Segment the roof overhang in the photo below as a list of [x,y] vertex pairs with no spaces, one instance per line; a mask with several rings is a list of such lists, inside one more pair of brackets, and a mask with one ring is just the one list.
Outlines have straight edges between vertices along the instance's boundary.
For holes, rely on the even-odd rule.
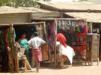
[[22,8],[17,8],[6,6],[1,6],[0,9],[0,14],[18,14],[23,13],[21,14],[26,13],[32,13],[32,11],[28,10],[20,9]]
[[80,18],[84,19],[88,22],[99,23],[101,23],[101,13],[93,13],[81,12],[69,12],[65,13],[65,14],[74,18]]
[[90,3],[84,2],[86,3],[80,2],[73,2],[69,3],[63,2],[53,2],[55,3],[50,2],[46,2],[40,1],[42,2],[38,2],[41,6],[41,8],[49,10],[53,11],[51,10],[55,11],[68,12],[73,12],[71,11],[75,12],[73,11],[78,12],[101,12],[101,5],[99,4],[94,3]]

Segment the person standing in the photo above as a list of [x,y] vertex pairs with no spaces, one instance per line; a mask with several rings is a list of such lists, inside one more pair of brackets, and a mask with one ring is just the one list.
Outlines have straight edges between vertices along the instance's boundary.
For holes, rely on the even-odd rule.
[[66,44],[67,39],[66,38],[63,33],[58,33],[56,37],[57,37],[57,42],[59,46],[58,51],[59,49],[60,61],[60,67],[63,68],[65,67],[64,64],[65,61],[64,60],[65,57],[69,59],[67,60],[69,60],[71,65],[72,65],[73,58],[75,54],[74,49]]
[[26,37],[26,33],[23,33],[20,38],[19,44],[20,44],[22,48],[25,48],[25,54],[27,58],[27,59],[30,63],[30,54],[28,41]]
[[33,36],[32,34],[32,37],[28,42],[32,50],[32,58],[34,59],[36,66],[36,71],[39,72],[40,63],[42,60],[42,54],[40,46],[41,46],[41,45],[46,43],[43,39],[38,36],[37,31],[36,34],[35,32]]

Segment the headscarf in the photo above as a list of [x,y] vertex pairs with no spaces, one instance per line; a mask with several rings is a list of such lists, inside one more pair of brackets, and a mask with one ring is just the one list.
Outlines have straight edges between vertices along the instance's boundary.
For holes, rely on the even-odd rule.
[[68,45],[66,43],[67,39],[66,38],[62,33],[58,33],[57,36],[57,41],[59,41],[62,45],[66,47]]

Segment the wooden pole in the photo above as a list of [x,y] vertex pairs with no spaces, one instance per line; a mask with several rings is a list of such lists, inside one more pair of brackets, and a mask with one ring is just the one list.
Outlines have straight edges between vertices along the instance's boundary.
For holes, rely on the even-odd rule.
[[47,36],[46,27],[46,23],[44,21],[43,25],[44,23],[44,31],[46,42],[47,40]]
[[56,45],[57,37],[56,39],[57,29],[57,19],[54,20],[55,24],[55,28],[54,31],[55,29],[54,41],[55,41],[54,48],[55,53],[54,54],[55,63],[54,64],[56,68],[57,66],[57,56],[56,49]]
[[89,24],[91,32],[92,34],[93,30],[93,23],[91,21]]

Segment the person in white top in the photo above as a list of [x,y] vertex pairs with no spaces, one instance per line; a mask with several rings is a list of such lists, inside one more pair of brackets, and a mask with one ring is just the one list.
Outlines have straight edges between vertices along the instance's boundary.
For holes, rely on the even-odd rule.
[[37,33],[34,33],[34,35],[32,37],[28,42],[30,46],[32,49],[32,58],[35,60],[36,68],[37,73],[39,70],[38,70],[40,65],[40,61],[42,61],[42,54],[40,46],[41,46],[41,45],[46,43],[43,39],[39,37]]

